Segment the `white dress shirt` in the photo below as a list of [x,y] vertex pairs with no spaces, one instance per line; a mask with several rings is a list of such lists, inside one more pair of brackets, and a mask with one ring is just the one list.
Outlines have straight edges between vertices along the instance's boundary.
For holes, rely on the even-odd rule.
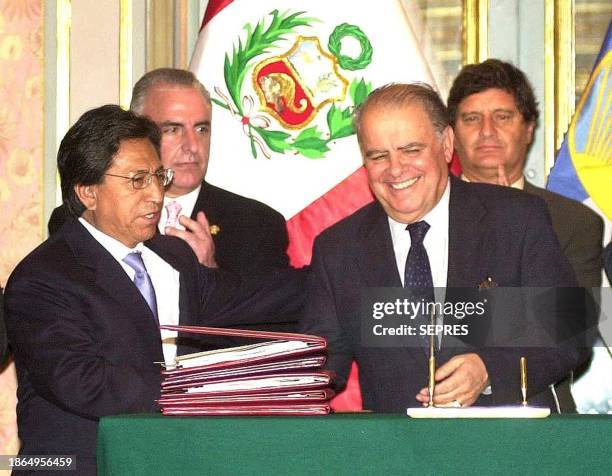
[[[433,283],[435,288],[443,288],[447,287],[448,263],[449,217],[450,179],[439,203],[422,219],[431,226],[423,241],[429,258],[432,272]],[[397,264],[403,286],[405,265],[410,245],[410,237],[405,224],[399,223],[389,218],[392,238]],[[521,176],[519,180],[512,184],[513,188],[523,188],[525,179]],[[435,289],[436,301],[443,302],[442,289]],[[490,384],[482,392],[483,396],[492,394],[492,389]],[[442,317],[437,315],[436,324],[442,324]],[[438,349],[441,345],[442,335],[438,335]],[[399,240],[406,241],[405,235],[408,235],[407,245]],[[469,182],[463,175],[462,180]],[[403,256],[403,262],[399,261]],[[404,234],[400,233],[403,229]]]
[[[428,223],[430,227],[423,241],[430,263],[434,288],[440,288],[447,287],[448,261],[450,182],[449,181],[438,203],[421,219]],[[396,263],[402,284],[404,285],[405,266],[411,243],[410,232],[406,229],[407,224],[398,222],[388,217]]]
[[[524,188],[525,183],[525,179],[523,175],[521,175],[517,181],[513,182],[510,186],[512,188],[523,190]],[[466,182],[472,182],[463,174],[462,173],[461,178],[461,179]]]
[[[158,224],[158,228],[161,234],[165,234],[165,229],[168,218],[168,212],[166,206],[167,205],[172,202],[176,202],[181,205],[181,210],[178,216],[184,216],[191,217],[196,202],[201,189],[201,185],[192,191],[184,195],[172,198],[165,196],[164,198],[163,207],[159,223]],[[184,229],[181,225],[180,229]]]
[[[97,242],[107,250],[120,265],[133,282],[135,275],[135,270],[122,260],[130,253],[137,251],[141,252],[142,258],[155,290],[158,312],[159,324],[164,325],[179,325],[179,307],[180,273],[158,255],[142,243],[131,249],[112,237],[97,229],[83,218],[78,219]],[[161,330],[163,355],[166,363],[173,363],[176,356],[176,331]]]
[[[435,299],[439,302],[444,302],[447,283],[448,266],[449,217],[450,179],[439,201],[421,220],[427,222],[430,226],[423,241],[430,263]],[[408,224],[398,222],[388,217],[396,263],[403,287],[405,278],[405,267],[411,244],[410,232],[406,228]],[[436,324],[443,324],[443,316],[437,315]],[[438,348],[440,348],[442,340],[442,335],[438,335]]]

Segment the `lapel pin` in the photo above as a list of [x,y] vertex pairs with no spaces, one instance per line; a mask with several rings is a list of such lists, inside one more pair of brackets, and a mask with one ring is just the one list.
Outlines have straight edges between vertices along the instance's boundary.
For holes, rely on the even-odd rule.
[[498,286],[497,282],[492,278],[488,276],[485,280],[478,285],[478,289],[480,290],[493,288]]

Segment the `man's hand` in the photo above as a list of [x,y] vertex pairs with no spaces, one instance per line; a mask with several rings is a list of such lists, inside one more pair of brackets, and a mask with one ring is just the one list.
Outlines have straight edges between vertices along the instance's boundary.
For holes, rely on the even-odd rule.
[[[437,370],[435,374],[436,385],[434,392],[434,404],[439,405],[449,405],[456,400],[463,406],[468,406],[473,404],[490,383],[488,376],[487,370],[481,358],[475,353],[456,355]],[[426,386],[417,394],[416,399],[425,405],[429,402],[429,393]]]
[[200,263],[208,267],[215,268],[218,266],[215,260],[215,246],[210,231],[208,222],[204,213],[200,211],[196,216],[197,220],[193,220],[186,216],[179,216],[179,222],[186,230],[182,230],[172,227],[165,227],[165,234],[178,237],[182,239],[188,243],[196,255]]

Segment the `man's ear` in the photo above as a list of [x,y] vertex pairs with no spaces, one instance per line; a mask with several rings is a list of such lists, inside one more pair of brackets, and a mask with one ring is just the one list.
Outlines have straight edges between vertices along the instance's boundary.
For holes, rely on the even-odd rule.
[[527,143],[530,144],[531,144],[533,140],[533,136],[536,124],[535,121],[533,121],[527,124],[527,139],[528,139]]
[[447,126],[443,133],[442,140],[442,144],[445,161],[449,164],[451,163],[454,151],[454,134],[453,130],[451,126]]
[[90,185],[76,184],[74,188],[76,195],[86,208],[88,210],[95,210],[97,203],[97,197],[98,185]]

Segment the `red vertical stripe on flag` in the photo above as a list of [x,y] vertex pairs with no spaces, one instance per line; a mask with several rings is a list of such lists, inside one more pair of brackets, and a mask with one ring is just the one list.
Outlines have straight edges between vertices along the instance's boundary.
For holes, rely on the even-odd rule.
[[[288,252],[292,265],[298,267],[309,264],[312,256],[312,246],[315,238],[322,231],[345,217],[350,215],[373,200],[373,196],[368,185],[365,169],[361,167],[352,174],[289,220],[287,224],[290,242]],[[357,365],[353,362],[346,389],[331,401],[331,406],[336,411],[354,411],[362,409],[362,404]]]
[[352,174],[290,219],[287,223],[290,242],[288,252],[292,266],[299,267],[309,264],[312,256],[312,247],[314,240],[319,233],[372,201],[373,197],[369,188],[364,168],[360,167]]
[[217,14],[224,8],[234,1],[232,0],[210,0],[208,4],[205,12],[204,17],[200,30],[201,31],[208,22]]

